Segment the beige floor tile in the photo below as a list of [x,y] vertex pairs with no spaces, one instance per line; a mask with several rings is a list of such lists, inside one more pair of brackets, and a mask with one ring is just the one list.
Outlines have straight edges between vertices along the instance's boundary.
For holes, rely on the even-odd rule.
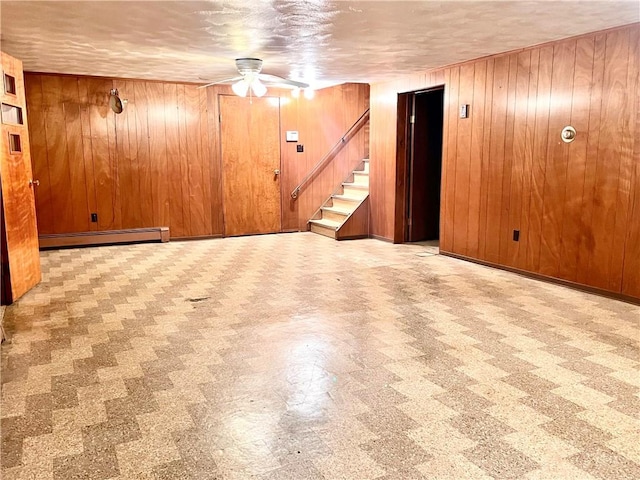
[[484,479],[488,478],[576,480],[640,478],[638,378],[638,307],[431,253],[425,257],[425,245],[395,245],[373,240],[337,242],[308,233],[50,251],[42,252],[43,282],[5,311],[4,322],[11,340],[2,345],[1,457],[2,479],[183,480],[195,478],[282,480],[345,479]]

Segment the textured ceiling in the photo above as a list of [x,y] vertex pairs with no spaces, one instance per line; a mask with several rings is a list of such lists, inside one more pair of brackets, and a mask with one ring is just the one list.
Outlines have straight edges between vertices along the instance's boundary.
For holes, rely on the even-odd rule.
[[37,71],[199,82],[227,78],[235,75],[234,58],[254,55],[264,60],[264,72],[306,81],[316,86],[352,81],[371,82],[393,78],[400,75],[600,29],[636,22],[640,19],[638,1],[438,1],[369,1],[279,0],[75,2],[53,1],[38,2],[1,0],[1,49],[22,60],[26,70]]

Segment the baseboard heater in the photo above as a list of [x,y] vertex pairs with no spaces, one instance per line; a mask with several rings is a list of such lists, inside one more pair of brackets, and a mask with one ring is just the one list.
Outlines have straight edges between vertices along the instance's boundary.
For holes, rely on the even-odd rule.
[[127,243],[152,242],[169,242],[169,227],[153,227],[151,228],[144,228],[121,230],[82,232],[62,234],[39,235],[39,243],[40,249],[44,249],[65,247],[88,246]]

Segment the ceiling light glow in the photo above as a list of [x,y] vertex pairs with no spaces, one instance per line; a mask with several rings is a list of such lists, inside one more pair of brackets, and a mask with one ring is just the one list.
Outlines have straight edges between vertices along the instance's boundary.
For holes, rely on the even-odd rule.
[[249,88],[249,84],[243,79],[232,85],[232,89],[235,94],[241,97],[245,97],[247,94]]

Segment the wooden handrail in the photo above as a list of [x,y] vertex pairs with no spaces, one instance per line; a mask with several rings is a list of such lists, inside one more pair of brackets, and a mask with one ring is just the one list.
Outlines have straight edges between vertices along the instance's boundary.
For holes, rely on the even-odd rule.
[[294,189],[291,193],[291,198],[295,200],[303,186],[307,183],[324,164],[328,159],[332,158],[332,156],[336,151],[347,139],[353,132],[358,130],[365,123],[365,119],[368,120],[370,110],[368,107],[363,114],[358,118],[338,141],[321,159]]

